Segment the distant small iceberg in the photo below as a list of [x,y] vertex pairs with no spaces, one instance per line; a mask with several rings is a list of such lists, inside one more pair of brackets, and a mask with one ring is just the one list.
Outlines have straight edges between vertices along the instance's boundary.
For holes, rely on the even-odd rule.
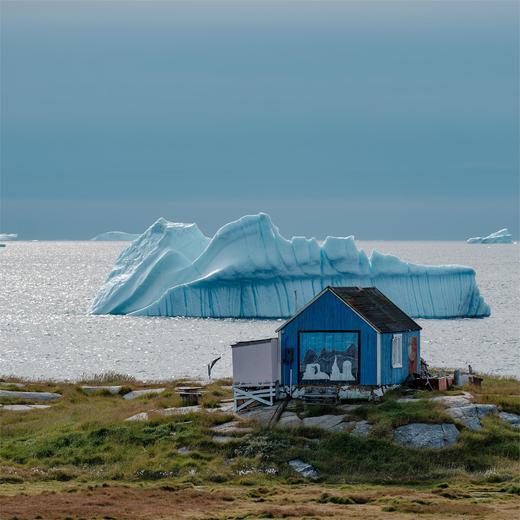
[[496,243],[505,244],[509,244],[513,243],[512,235],[506,227],[489,235],[485,237],[475,237],[467,239],[467,243],[472,244],[498,244]]
[[100,234],[96,236],[91,239],[93,241],[133,241],[138,238],[141,234],[135,234],[119,231],[109,231]]
[[0,233],[0,241],[5,241],[16,240],[18,237],[18,235],[14,233]]

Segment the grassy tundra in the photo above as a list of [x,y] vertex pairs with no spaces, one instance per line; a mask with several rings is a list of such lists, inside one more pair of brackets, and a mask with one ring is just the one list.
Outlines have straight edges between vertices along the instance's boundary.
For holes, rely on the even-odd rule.
[[[210,518],[214,519],[293,518],[321,519],[328,518],[429,518],[515,518],[520,504],[519,432],[492,416],[486,418],[480,431],[470,431],[458,425],[462,432],[458,444],[439,450],[406,449],[392,442],[390,434],[395,427],[412,422],[452,422],[442,406],[426,402],[398,402],[399,392],[388,393],[379,403],[366,403],[349,414],[350,419],[368,419],[375,427],[367,439],[310,428],[288,430],[270,429],[252,424],[253,433],[237,437],[227,444],[216,443],[210,428],[232,419],[232,414],[202,412],[166,417],[153,413],[148,421],[134,422],[124,420],[142,411],[182,406],[174,390],[181,380],[160,384],[168,389],[161,394],[127,401],[117,394],[86,395],[78,384],[31,382],[23,389],[59,392],[63,397],[46,409],[23,412],[0,410],[0,518],[123,519]],[[469,389],[479,402],[498,404],[505,411],[520,413],[520,381],[486,377],[481,389]],[[229,380],[208,385],[201,404],[209,411],[231,395]],[[311,463],[321,474],[319,481],[310,482],[293,472],[286,462],[297,457]],[[135,380],[114,375],[90,383],[123,385],[122,393],[144,386]],[[304,416],[339,413],[329,406],[306,406],[293,401],[292,408]],[[19,389],[6,383],[1,389]],[[4,399],[2,404],[21,402]]]

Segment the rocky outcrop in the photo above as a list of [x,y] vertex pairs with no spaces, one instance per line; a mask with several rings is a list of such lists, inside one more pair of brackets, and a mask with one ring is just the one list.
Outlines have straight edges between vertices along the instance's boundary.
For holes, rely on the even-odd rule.
[[99,386],[84,385],[80,387],[83,392],[87,394],[108,393],[112,395],[116,395],[120,392],[123,387],[121,386],[99,385]]
[[[446,412],[454,419],[458,421],[471,430],[477,430],[482,427],[480,420],[487,415],[498,411],[497,406],[490,404],[472,404],[473,395],[468,392],[464,392],[463,394],[451,396],[440,396],[428,399],[428,401],[441,404],[446,408]],[[410,402],[419,401],[418,399],[408,398],[399,399],[400,402]]]
[[407,447],[420,448],[441,448],[455,444],[457,441],[460,433],[454,424],[449,423],[437,424],[413,423],[399,427],[394,430],[393,437],[394,441],[399,444]]
[[334,427],[343,422],[343,416],[339,415],[322,415],[324,416],[308,417],[303,419],[303,426],[307,426],[321,428],[327,430],[329,430]]
[[61,394],[57,393],[47,392],[40,392],[20,391],[0,390],[0,397],[6,398],[19,399],[23,399],[32,401],[35,400],[41,400],[45,401],[54,400],[60,398]]
[[520,429],[520,415],[512,413],[504,412],[500,412],[499,414],[499,418],[504,421],[509,422],[510,426],[516,429]]
[[447,412],[450,416],[464,424],[468,428],[472,430],[477,430],[481,428],[481,424],[480,419],[491,413],[497,413],[497,406],[490,404],[472,404],[465,406],[448,408]]
[[27,405],[23,404],[1,405],[0,403],[0,409],[9,411],[13,411],[22,412],[29,411],[37,409],[46,409],[51,407],[48,405],[41,405],[31,404]]
[[293,412],[284,412],[281,416],[277,424],[278,427],[285,428],[295,428],[303,426],[303,421],[299,418],[297,414]]
[[229,421],[220,425],[211,428],[211,431],[220,435],[242,435],[253,432],[253,428],[245,426],[243,422],[234,420],[236,421]]
[[132,400],[146,395],[150,395],[159,394],[165,391],[167,389],[165,388],[149,388],[151,389],[146,389],[136,390],[129,392],[122,397],[126,400]]
[[289,464],[293,470],[300,474],[306,478],[313,480],[319,478],[319,474],[317,470],[311,465],[307,463],[300,459],[294,459],[290,461],[289,460]]

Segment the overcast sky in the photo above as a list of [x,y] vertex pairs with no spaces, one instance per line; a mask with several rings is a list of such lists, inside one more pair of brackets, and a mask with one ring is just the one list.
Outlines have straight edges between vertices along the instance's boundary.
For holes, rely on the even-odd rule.
[[107,229],[140,232],[161,215],[172,221],[196,222],[209,235],[226,222],[248,213],[269,212],[284,235],[355,235],[361,239],[462,239],[508,227],[519,237],[519,167],[519,5],[516,1],[324,2],[170,2],[140,1],[38,2],[1,0],[1,232],[18,232],[24,239],[88,238]]

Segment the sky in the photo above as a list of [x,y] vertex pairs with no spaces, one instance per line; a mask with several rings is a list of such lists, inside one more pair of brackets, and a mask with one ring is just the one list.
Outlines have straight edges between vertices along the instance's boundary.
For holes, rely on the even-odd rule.
[[519,4],[515,1],[345,1],[341,2],[265,1],[50,1],[0,0],[0,232],[18,232],[21,239],[86,239],[109,229],[140,233],[161,216],[176,222],[196,222],[206,234],[243,215],[267,211],[285,236],[355,235],[358,239],[463,239],[507,227],[519,237]]

